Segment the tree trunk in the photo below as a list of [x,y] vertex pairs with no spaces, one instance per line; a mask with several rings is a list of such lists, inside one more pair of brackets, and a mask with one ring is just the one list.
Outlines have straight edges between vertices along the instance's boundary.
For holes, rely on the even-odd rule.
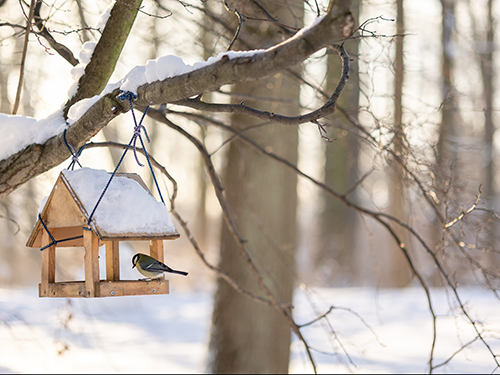
[[454,135],[456,126],[455,125],[458,110],[453,82],[453,42],[452,38],[455,28],[455,11],[454,0],[441,0],[442,10],[442,57],[441,68],[443,80],[442,85],[442,108],[441,110],[442,116],[437,147],[437,163],[440,174],[445,170],[444,163],[449,162],[457,157],[452,150],[447,144]]
[[[394,152],[396,156],[404,160],[406,159],[406,139],[403,126],[403,100],[404,64],[403,43],[404,39],[403,35],[405,31],[404,18],[403,0],[397,0],[397,23],[396,54],[394,66],[395,70],[395,80],[394,125]],[[381,266],[382,271],[380,275],[380,287],[386,287],[399,288],[407,286],[410,283],[412,276],[408,263],[402,252],[400,247],[390,237],[390,244],[388,247],[388,252]],[[389,194],[391,201],[389,209],[392,215],[406,222],[407,216],[405,198],[405,171],[394,159],[389,166]],[[406,231],[399,228],[394,228],[400,239],[405,246],[407,251],[410,251],[409,237]]]
[[[355,240],[356,236],[357,216],[354,211],[328,194],[324,194],[324,201],[321,216],[321,241],[318,251],[314,257],[315,268],[322,280],[329,285],[354,285],[357,281]],[[325,152],[325,183],[340,193],[344,193],[354,184],[357,177],[357,158],[359,145],[356,137],[344,129],[352,129],[351,123],[338,111],[332,118],[332,122],[337,126],[330,136],[336,140],[332,143],[327,144]],[[338,101],[339,106],[346,110],[356,120],[358,116],[359,99],[358,50],[359,43],[356,39],[348,43],[348,52],[352,59],[350,77],[346,87]],[[326,91],[331,94],[335,89],[342,72],[342,65],[337,53],[328,55],[327,68],[327,78]],[[360,8],[360,1],[353,1],[351,8],[354,17],[358,20]]]
[[[450,174],[450,165],[457,157],[456,153],[450,143],[456,133],[460,119],[456,94],[453,81],[454,59],[453,55],[454,47],[453,37],[456,27],[455,4],[455,0],[441,0],[442,12],[442,37],[441,70],[442,78],[441,121],[436,151],[436,165],[434,174],[437,180],[434,186],[438,204],[443,206],[442,202],[446,200],[445,193],[441,188],[447,184],[445,182]],[[442,249],[444,240],[442,227],[436,216],[430,230],[435,250],[437,253]],[[436,286],[443,285],[439,271],[435,269],[430,274],[429,281],[432,285]]]
[[[484,148],[486,165],[484,169],[484,175],[483,198],[486,200],[487,208],[494,209],[495,192],[494,143],[494,137],[495,127],[493,115],[493,105],[495,92],[494,83],[494,67],[493,54],[495,49],[494,30],[494,21],[492,12],[493,4],[493,0],[488,0],[487,6],[486,37],[485,49],[480,55],[480,59],[481,73],[483,82],[484,114],[485,118],[484,127]],[[488,226],[486,238],[486,247],[490,249],[494,248],[495,241],[494,226],[493,222],[486,220]],[[498,265],[499,258],[493,254],[492,261]]]
[[[232,141],[229,147],[224,177],[227,197],[242,233],[248,241],[248,248],[265,281],[279,301],[291,303],[294,286],[296,234],[296,175],[251,149],[245,148],[238,141]],[[236,293],[225,281],[218,279],[210,346],[209,370],[214,373],[286,373],[288,369],[291,331],[283,316],[270,307],[253,301]],[[296,164],[297,158],[298,135],[297,127],[285,127],[278,125],[267,124],[244,133],[272,151]],[[235,242],[225,224],[222,229],[220,267],[227,272],[242,286],[257,294],[262,295],[254,277],[240,255]],[[270,78],[235,86],[234,91],[255,96],[268,96],[299,100],[299,83],[287,81],[281,72]],[[269,44],[276,41],[277,35],[275,24],[262,22],[257,30],[249,21],[243,32],[255,33],[259,30],[269,38]],[[260,2],[272,15],[285,24],[290,24],[290,18],[286,18],[286,7],[270,2]],[[261,123],[235,114],[231,119],[233,126],[243,129]],[[299,115],[298,109],[269,104],[259,109],[291,115]],[[302,18],[302,9],[295,9],[295,16]],[[249,106],[256,102],[246,101]]]

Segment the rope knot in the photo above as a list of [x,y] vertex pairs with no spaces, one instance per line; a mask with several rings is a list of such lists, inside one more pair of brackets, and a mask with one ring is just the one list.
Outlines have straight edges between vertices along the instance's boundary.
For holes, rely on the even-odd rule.
[[73,170],[75,165],[76,164],[78,164],[82,169],[82,166],[79,161],[79,157],[83,151],[86,145],[85,144],[77,151],[72,144],[67,141],[66,136],[67,129],[64,129],[63,135],[63,139],[68,150],[70,152],[72,161],[68,167],[69,170]]

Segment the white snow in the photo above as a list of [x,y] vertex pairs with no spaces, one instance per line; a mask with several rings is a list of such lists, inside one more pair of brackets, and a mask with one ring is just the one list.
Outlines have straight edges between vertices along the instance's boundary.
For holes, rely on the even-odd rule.
[[90,62],[92,55],[96,45],[96,42],[85,42],[82,46],[82,48],[79,54],[79,64],[73,68],[70,73],[73,80],[72,84],[68,90],[68,98],[73,97],[76,93],[78,88],[79,82],[80,77],[85,73],[85,69],[86,65]]
[[0,133],[2,138],[0,142],[0,160],[5,159],[23,149],[27,146],[34,143],[41,144],[53,136],[62,132],[66,126],[61,109],[53,114],[44,119],[38,121],[33,118],[23,116],[0,114]]
[[[0,289],[0,373],[205,373],[213,300],[209,292],[179,291],[176,286],[182,285],[182,279],[170,277],[171,294],[162,296],[123,297],[94,299],[62,299],[38,298],[37,286],[22,290]],[[314,348],[329,352],[334,348],[335,355],[326,355],[312,351],[320,373],[426,373],[432,337],[431,321],[422,289],[384,290],[346,288],[342,289],[318,289],[314,299],[322,313],[331,305],[347,307],[360,314],[373,330],[374,334],[354,315],[344,310],[334,310],[329,316],[331,324],[355,366],[350,363],[338,343],[321,323],[303,329],[304,336]],[[451,317],[447,296],[442,290],[433,290],[433,299],[440,317],[435,359],[436,364],[443,362],[472,337],[471,328],[464,323],[464,319]],[[494,352],[500,353],[499,333],[500,329],[499,301],[480,289],[462,290],[474,318],[483,322],[482,327]],[[437,369],[436,373],[490,373],[496,366],[483,344],[477,342],[455,356],[448,365]],[[312,369],[305,356],[302,344],[292,335],[290,373],[312,373]],[[300,324],[311,319],[311,308],[302,291],[296,291],[294,316]],[[126,270],[131,271],[128,260]]]
[[191,65],[187,64],[179,57],[172,55],[163,56],[153,60],[148,60],[145,66],[136,66],[120,81],[107,87],[101,95],[111,92],[117,87],[124,91],[130,91],[137,94],[137,88],[144,84],[163,80],[191,72],[213,64],[220,60],[226,55],[229,59],[234,59],[240,57],[252,57],[266,50],[254,50],[252,51],[232,51],[220,53],[217,57],[210,57],[207,61],[197,62]]
[[111,14],[111,11],[114,6],[115,2],[116,1],[110,1],[110,2],[106,9],[101,13],[100,17],[96,26],[97,29],[102,33]]
[[98,101],[101,97],[100,95],[96,95],[92,97],[80,100],[72,106],[70,108],[68,112],[68,123],[71,125],[80,119],[87,111],[90,107]]
[[[98,206],[93,217],[100,228],[108,233],[118,234],[125,233],[168,234],[177,233],[166,206],[159,202],[136,181],[130,178],[115,176]],[[90,215],[94,208],[111,175],[107,171],[87,168],[83,168],[74,171],[64,170],[63,174],[67,178],[86,211]]]
[[38,214],[41,214],[46,204],[49,197],[50,196],[45,196],[42,200],[39,205]]

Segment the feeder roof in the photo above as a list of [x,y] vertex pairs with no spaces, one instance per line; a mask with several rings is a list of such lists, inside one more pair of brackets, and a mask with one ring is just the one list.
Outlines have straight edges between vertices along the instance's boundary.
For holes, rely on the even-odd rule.
[[[172,222],[167,208],[153,197],[141,178],[136,174],[116,174],[109,186],[93,215],[90,225],[101,240],[132,240],[173,239],[179,236]],[[96,204],[111,176],[107,171],[84,168],[75,171],[63,170],[49,196],[39,209],[42,219],[49,229],[85,226]],[[39,219],[35,226],[26,246],[39,248],[41,235],[44,230]]]

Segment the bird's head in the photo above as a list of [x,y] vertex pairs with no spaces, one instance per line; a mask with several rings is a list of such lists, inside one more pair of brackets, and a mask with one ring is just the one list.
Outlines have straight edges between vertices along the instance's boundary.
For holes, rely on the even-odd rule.
[[132,259],[132,265],[133,263],[132,269],[135,268],[140,256],[140,254],[138,253],[134,255]]

